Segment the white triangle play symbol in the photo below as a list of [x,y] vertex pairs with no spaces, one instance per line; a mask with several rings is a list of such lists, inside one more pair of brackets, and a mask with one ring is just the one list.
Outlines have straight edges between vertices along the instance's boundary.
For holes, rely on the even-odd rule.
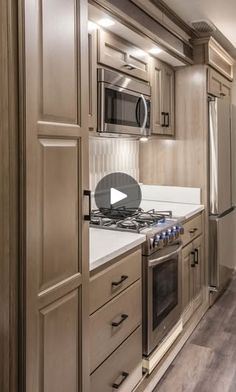
[[111,188],[110,191],[110,204],[112,205],[128,197],[127,194],[124,193],[114,188]]

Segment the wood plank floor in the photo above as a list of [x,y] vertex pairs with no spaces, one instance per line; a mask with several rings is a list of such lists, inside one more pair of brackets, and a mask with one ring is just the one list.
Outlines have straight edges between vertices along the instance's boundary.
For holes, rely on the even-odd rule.
[[226,291],[213,307],[209,310],[176,358],[153,392],[236,392],[236,277]]

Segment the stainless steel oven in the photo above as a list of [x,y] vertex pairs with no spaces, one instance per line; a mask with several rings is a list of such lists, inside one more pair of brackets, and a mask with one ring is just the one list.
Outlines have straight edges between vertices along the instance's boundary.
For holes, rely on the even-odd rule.
[[149,356],[152,351],[156,348],[172,328],[178,321],[181,315],[181,259],[182,241],[178,240],[159,250],[149,256],[143,256],[143,331],[144,355]]
[[103,133],[107,133],[127,135],[148,136],[150,133],[150,94],[151,96],[150,86],[146,83],[131,78],[131,77],[106,69],[100,68],[98,71],[98,132]]

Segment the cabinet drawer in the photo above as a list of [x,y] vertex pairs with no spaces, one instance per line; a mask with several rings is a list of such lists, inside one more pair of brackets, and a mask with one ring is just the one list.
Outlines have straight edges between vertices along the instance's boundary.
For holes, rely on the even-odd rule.
[[141,277],[141,248],[123,258],[115,264],[90,279],[90,314],[91,314],[110,300]]
[[91,391],[96,392],[113,392],[118,388],[114,388],[112,384],[117,384],[122,383],[119,388],[119,392],[129,392],[133,390],[142,377],[142,330],[140,326],[106,361],[91,375]]
[[184,233],[182,237],[183,242],[183,246],[185,246],[187,244],[202,233],[202,214],[190,220],[183,225],[184,229]]
[[141,324],[142,313],[141,304],[141,280],[139,280],[122,293],[100,309],[91,316],[90,317],[90,346],[91,372],[95,370],[132,332]]

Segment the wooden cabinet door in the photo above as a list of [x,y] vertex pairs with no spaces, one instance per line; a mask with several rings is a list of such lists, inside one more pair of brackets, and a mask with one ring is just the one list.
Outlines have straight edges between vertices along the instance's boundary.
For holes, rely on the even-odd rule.
[[150,71],[151,93],[151,124],[152,134],[172,136],[174,135],[174,103],[175,83],[174,72],[171,68],[167,66],[157,59],[153,58],[150,61],[151,66]]
[[218,97],[222,97],[226,96],[230,97],[231,93],[232,83],[219,73],[211,68],[208,68],[208,93],[209,93],[214,96]]
[[165,126],[164,130],[164,134],[174,136],[175,130],[174,131],[175,117],[175,98],[174,100],[175,94],[175,77],[174,70],[169,67],[165,66],[163,72],[163,110],[166,114]]
[[93,31],[88,33],[88,66],[89,76],[88,80],[89,80],[88,84],[89,96],[89,115],[88,122],[89,130],[94,131],[98,130],[97,129],[97,31],[95,30]]
[[144,80],[147,81],[149,80],[149,56],[139,49],[135,47],[130,43],[124,40],[118,36],[109,32],[99,29],[98,32],[98,63],[103,64],[106,66],[114,68],[121,72],[123,72]]
[[202,277],[203,271],[203,238],[204,237],[200,236],[193,242],[193,250],[195,254],[195,267],[194,272],[193,291],[193,296],[196,297],[200,294],[202,288],[203,280],[203,275]]
[[22,148],[24,152],[23,179],[22,187],[24,211],[23,219],[24,227],[22,238],[24,256],[22,273],[23,277],[24,341],[24,392],[89,392],[88,331],[88,238],[88,223],[83,220],[85,199],[82,191],[89,186],[88,163],[88,101],[87,4],[86,0],[23,0],[22,30],[24,43],[22,53],[22,69],[24,76],[22,83],[23,103],[22,114],[24,123]]
[[164,134],[165,131],[164,126],[165,119],[164,115],[163,102],[163,81],[164,83],[163,74],[163,66],[161,62],[156,59],[152,58],[150,62],[151,64],[150,74],[151,90],[151,126],[152,134]]

